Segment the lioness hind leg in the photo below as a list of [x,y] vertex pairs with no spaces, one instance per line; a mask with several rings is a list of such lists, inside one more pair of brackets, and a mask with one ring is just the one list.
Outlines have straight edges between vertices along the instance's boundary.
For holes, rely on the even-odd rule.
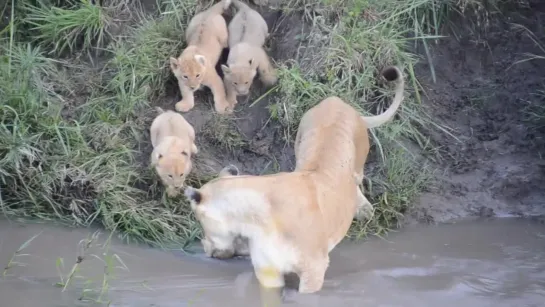
[[357,186],[357,207],[355,217],[358,220],[370,219],[372,218],[374,214],[374,210],[372,205],[369,201],[363,194],[361,190]]
[[326,271],[329,264],[329,256],[327,255],[320,259],[316,259],[306,262],[299,275],[300,279],[299,290],[300,293],[313,293],[319,291],[323,286]]
[[276,268],[272,267],[254,267],[255,274],[262,288],[282,288],[285,284],[284,277],[282,272]]

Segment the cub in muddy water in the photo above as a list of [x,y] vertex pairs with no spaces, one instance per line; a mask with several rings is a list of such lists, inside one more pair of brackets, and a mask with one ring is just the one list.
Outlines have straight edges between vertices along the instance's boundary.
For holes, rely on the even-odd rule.
[[175,196],[179,193],[179,189],[183,187],[185,179],[192,169],[191,157],[199,151],[194,142],[195,138],[195,133],[193,128],[185,119],[181,114],[169,110],[165,111],[160,108],[156,108],[159,114],[153,121],[150,128],[150,135],[153,149],[151,156],[151,164],[155,169],[157,173],[166,187],[167,194],[171,197]]
[[178,58],[170,57],[170,67],[178,82],[182,96],[182,100],[175,104],[176,111],[185,112],[191,110],[194,106],[194,92],[200,89],[202,85],[206,86],[211,89],[214,97],[214,104],[216,112],[222,114],[232,112],[232,103],[227,102],[225,88],[222,79],[215,70],[215,66],[219,59],[224,48],[228,47],[228,33],[226,21],[222,15],[226,9],[230,6],[232,0],[222,0],[208,9],[195,15],[188,24],[185,37],[188,45]]
[[263,48],[265,41],[269,34],[267,23],[261,15],[246,4],[238,0],[233,0],[233,4],[237,7],[238,11],[229,24],[229,53],[227,61],[227,65],[220,65],[224,74],[224,82],[228,101],[237,104],[237,95],[247,95],[257,72],[263,84],[270,86],[277,82],[277,75],[275,69],[272,65],[267,54]]
[[284,286],[283,274],[294,272],[300,276],[299,293],[314,293],[322,288],[325,273],[329,264],[329,253],[345,236],[355,216],[362,215],[361,211],[370,205],[359,188],[357,180],[363,177],[363,168],[369,149],[368,128],[378,127],[392,118],[403,99],[404,82],[402,72],[396,67],[389,67],[381,73],[386,80],[397,82],[395,97],[391,106],[382,115],[366,117],[362,116],[352,107],[337,97],[326,98],[303,115],[295,142],[296,167],[294,171],[261,176],[241,175],[234,171],[227,176],[221,175],[197,189],[188,186],[185,191],[197,219],[203,227],[205,234],[205,242],[208,255],[214,254],[214,250],[234,250],[233,241],[238,236],[247,237],[252,264],[257,278],[264,288],[276,288]]

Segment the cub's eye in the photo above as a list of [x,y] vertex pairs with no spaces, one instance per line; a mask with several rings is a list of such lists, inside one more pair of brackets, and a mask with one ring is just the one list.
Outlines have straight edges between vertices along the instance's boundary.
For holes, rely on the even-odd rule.
[[250,83],[248,82],[248,81],[244,83],[246,84]]
[[198,78],[202,75],[200,74],[198,74],[197,73],[196,78]]
[[233,82],[234,85],[238,85],[238,83],[237,82]]
[[184,79],[188,79],[188,76],[186,75],[183,76]]
[[184,173],[182,173],[181,172],[180,177],[183,177]]
[[168,175],[168,177],[172,179],[174,177],[172,175]]

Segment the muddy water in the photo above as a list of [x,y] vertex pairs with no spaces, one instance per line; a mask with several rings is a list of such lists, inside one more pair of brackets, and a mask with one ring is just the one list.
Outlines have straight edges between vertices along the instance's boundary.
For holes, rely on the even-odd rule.
[[[323,290],[316,294],[308,295],[294,294],[288,295],[284,304],[288,306],[404,306],[482,307],[491,306],[542,306],[545,299],[545,225],[522,219],[502,219],[482,222],[464,222],[446,225],[413,227],[390,235],[385,239],[371,239],[362,243],[344,242],[333,251]],[[109,240],[106,233],[93,237],[93,230],[68,229],[46,225],[27,224],[23,225],[0,220],[0,265],[8,267],[0,281],[0,295],[3,306],[99,306],[104,304],[97,302],[111,300],[110,306],[261,306],[258,285],[247,259],[221,261],[204,257],[201,250],[195,254],[186,254],[179,251],[162,251],[123,244],[114,239]],[[20,246],[37,234],[19,253]],[[80,260],[69,281],[70,272],[79,259]]]

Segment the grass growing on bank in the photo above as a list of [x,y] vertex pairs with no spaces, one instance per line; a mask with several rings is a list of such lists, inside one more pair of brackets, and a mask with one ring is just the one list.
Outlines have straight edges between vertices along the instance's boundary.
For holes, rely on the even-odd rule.
[[[56,220],[75,225],[101,224],[108,229],[116,229],[127,238],[142,240],[149,243],[177,247],[199,236],[200,230],[183,198],[169,199],[154,173],[148,165],[149,147],[147,132],[150,117],[155,116],[152,106],[161,102],[165,94],[165,84],[170,75],[167,58],[178,54],[184,46],[183,29],[198,6],[197,1],[166,0],[160,3],[160,13],[131,13],[133,20],[116,36],[108,30],[125,0],[105,2],[106,7],[98,7],[87,1],[75,2],[60,10],[28,0],[12,2],[18,15],[10,18],[9,31],[3,31],[0,67],[0,151],[1,209],[6,216]],[[307,42],[321,46],[313,53],[306,53],[299,58],[278,63],[280,78],[275,104],[270,105],[271,114],[286,130],[287,142],[295,134],[299,119],[306,110],[328,95],[339,95],[363,112],[380,113],[390,102],[391,90],[376,83],[378,72],[386,65],[400,65],[405,71],[407,83],[406,99],[395,121],[371,132],[378,157],[374,173],[366,169],[372,201],[376,204],[375,218],[370,222],[354,224],[352,234],[381,233],[393,227],[429,177],[404,145],[406,139],[414,140],[422,150],[432,150],[422,129],[443,129],[432,122],[422,111],[413,68],[418,58],[408,51],[411,44],[427,43],[436,38],[444,7],[434,0],[386,1],[375,0],[331,1],[322,2],[286,2],[285,10],[306,16],[315,25],[307,35]],[[224,128],[230,126],[230,121],[217,120],[224,136],[216,129],[206,132],[227,150],[244,145]],[[99,48],[105,52],[92,60],[94,66],[75,58],[54,59],[52,55],[60,52]],[[211,178],[195,172],[190,179],[197,185]],[[39,34],[30,38],[23,32],[30,27]],[[80,14],[90,18],[79,18]]]

